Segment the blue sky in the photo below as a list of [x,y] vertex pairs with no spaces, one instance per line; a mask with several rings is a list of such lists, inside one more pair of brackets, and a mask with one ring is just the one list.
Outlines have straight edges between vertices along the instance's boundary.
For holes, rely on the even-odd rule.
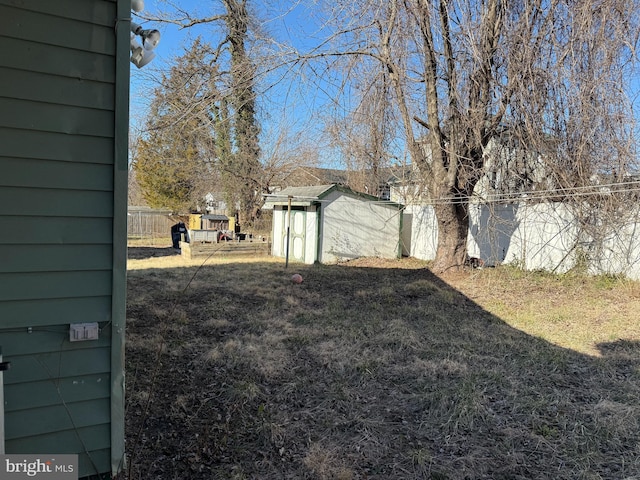
[[[144,20],[155,16],[163,10],[167,11],[170,5],[160,0],[145,0],[145,9],[139,16],[133,15],[133,21],[146,28],[155,28],[161,31],[161,40],[155,51],[156,57],[150,64],[139,70],[131,64],[131,123],[134,131],[143,125],[152,90],[159,84],[162,72],[170,68],[175,58],[182,55],[196,37],[200,36],[214,46],[218,40],[219,25],[213,24],[204,24],[184,29],[170,23]],[[316,88],[289,76],[286,80],[266,89],[275,79],[269,79],[258,86],[262,93],[259,97],[261,122],[263,132],[262,147],[266,153],[273,147],[268,144],[277,134],[287,128],[292,134],[305,135],[307,139],[312,135],[320,138],[323,127],[318,115],[318,111],[328,113],[326,103],[333,101],[320,88]],[[257,2],[253,3],[259,10],[256,14],[262,22],[260,27],[268,37],[282,43],[295,44],[296,48],[307,49],[313,45],[318,11],[309,11],[305,5],[290,2]],[[196,17],[206,17],[212,15],[220,2],[210,1],[185,0],[178,2],[181,8]],[[329,149],[323,149],[325,157],[322,162],[327,165],[337,166]]]
[[[184,53],[185,48],[189,47],[194,39],[199,36],[215,45],[217,39],[216,24],[203,24],[184,29],[170,23],[146,21],[142,18],[134,16],[132,20],[146,28],[155,28],[161,31],[161,40],[156,50],[156,59],[141,70],[131,65],[131,108],[132,120],[136,122],[141,113],[145,112],[148,101],[147,94],[159,81],[160,73],[169,69],[174,59]],[[295,43],[298,48],[310,46],[301,44],[312,35],[313,24],[312,15],[301,5],[290,7],[297,2],[280,2],[289,4],[284,11],[266,10],[265,5],[260,4],[261,11],[256,13],[260,16],[271,20],[261,22],[261,28],[278,42]],[[184,0],[179,2],[181,8],[193,14],[194,17],[200,16],[205,17],[212,14],[212,10],[203,7],[203,5],[213,5],[217,3],[192,0]],[[145,10],[139,15],[152,17],[162,10],[168,8],[164,2],[155,0],[145,0]],[[279,94],[285,97],[291,86],[287,86],[276,92],[270,90],[269,95]]]
[[[320,141],[323,125],[323,114],[341,115],[340,108],[331,112],[329,107],[337,107],[332,101],[349,102],[347,95],[338,95],[336,89],[332,90],[326,78],[318,80],[315,86],[308,84],[312,77],[301,81],[297,78],[289,76],[285,81],[267,90],[260,96],[263,133],[263,150],[269,150],[269,141],[273,139],[274,133],[289,128],[309,138],[314,137]],[[198,35],[215,45],[217,24],[204,24],[185,29],[169,23],[149,21],[134,17],[133,21],[141,24],[146,28],[157,28],[162,33],[161,41],[156,50],[156,57],[152,63],[142,69],[131,66],[131,121],[134,128],[143,124],[151,93],[158,84],[162,71],[168,70],[176,57],[182,55]],[[278,42],[291,44],[302,50],[307,50],[321,41],[318,25],[322,24],[317,4],[295,0],[287,0],[249,2],[259,10],[255,14],[263,21],[260,26],[266,34]],[[193,17],[206,17],[211,15],[221,2],[214,0],[173,0],[185,11],[191,13]],[[145,0],[145,9],[140,15],[152,17],[169,8],[169,4],[162,0]],[[331,147],[318,145],[326,153],[322,163],[332,166],[337,166]],[[638,82],[632,82],[631,88],[638,90]],[[633,101],[638,107],[638,96]],[[345,104],[342,113],[349,110]]]

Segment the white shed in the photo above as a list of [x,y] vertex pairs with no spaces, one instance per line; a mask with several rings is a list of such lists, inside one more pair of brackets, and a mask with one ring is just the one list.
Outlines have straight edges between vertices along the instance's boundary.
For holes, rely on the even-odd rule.
[[285,257],[287,253],[286,244],[288,221],[290,215],[289,244],[289,260],[311,264],[316,262],[331,263],[362,257],[396,258],[401,257],[402,205],[357,192],[335,184],[330,185],[299,187],[289,187],[274,195],[268,195],[264,209],[273,209],[272,248],[272,256]]

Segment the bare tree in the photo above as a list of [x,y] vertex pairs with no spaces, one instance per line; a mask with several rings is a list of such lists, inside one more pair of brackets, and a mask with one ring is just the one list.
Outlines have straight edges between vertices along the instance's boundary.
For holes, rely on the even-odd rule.
[[[217,44],[210,48],[216,68],[217,96],[194,97],[190,105],[185,106],[185,111],[192,109],[209,110],[213,112],[210,124],[204,126],[212,131],[215,138],[217,163],[224,185],[228,208],[234,210],[238,205],[241,223],[251,223],[259,216],[262,197],[261,184],[262,170],[259,141],[260,130],[256,110],[256,70],[252,56],[248,52],[252,19],[246,0],[220,0],[211,4],[215,14],[204,16],[189,12],[173,2],[165,2],[169,7],[170,13],[147,17],[152,20],[173,23],[185,28],[208,23],[214,27]],[[206,69],[212,67],[205,62],[199,62]]]
[[354,87],[354,94],[352,100],[358,102],[353,110],[348,116],[334,115],[328,122],[328,134],[339,151],[348,173],[348,186],[356,190],[378,196],[382,196],[388,193],[388,181],[392,174],[392,163],[396,163],[399,153],[394,151],[394,140],[397,135],[397,120],[390,95],[390,84],[388,72],[383,68],[372,68],[368,65],[364,66],[356,65],[358,82]]
[[129,138],[129,159],[128,186],[128,206],[142,206],[146,205],[142,191],[137,179],[136,173],[132,163],[137,156],[138,144],[138,137],[130,133]]
[[553,177],[552,186],[559,188],[584,184],[594,174],[616,165],[617,170],[627,169],[630,155],[628,102],[625,97],[625,74],[636,44],[638,4],[635,0],[610,0],[606,2],[579,2],[568,0],[336,0],[329,5],[330,39],[302,57],[310,61],[347,62],[372,58],[385,68],[391,89],[390,93],[401,120],[406,148],[414,166],[418,168],[436,215],[438,227],[438,247],[433,268],[438,271],[460,268],[464,264],[468,230],[469,200],[484,170],[489,143],[507,129],[520,148],[533,152],[532,156],[546,162],[546,176]]
[[207,192],[216,191],[219,184],[220,156],[219,140],[228,130],[228,124],[217,123],[221,95],[216,84],[219,74],[215,59],[217,54],[207,45],[197,39],[183,56],[179,57],[169,71],[162,75],[159,87],[155,89],[145,127],[146,135],[135,140],[132,167],[145,200],[150,206],[170,208],[184,214],[202,204]]

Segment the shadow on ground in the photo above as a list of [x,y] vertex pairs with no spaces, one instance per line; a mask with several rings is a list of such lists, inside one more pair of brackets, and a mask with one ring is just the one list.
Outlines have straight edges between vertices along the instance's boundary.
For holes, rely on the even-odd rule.
[[180,255],[180,252],[171,247],[135,247],[129,246],[127,250],[127,254],[129,259],[144,259],[156,257],[162,257],[167,256]]
[[514,329],[484,310],[425,269],[334,266],[297,267],[305,281],[294,286],[282,265],[254,263],[164,270],[136,270],[129,273],[127,344],[128,399],[126,428],[130,478],[257,479],[625,479],[640,475],[639,344],[622,340],[601,346],[603,357],[591,357],[564,349]]

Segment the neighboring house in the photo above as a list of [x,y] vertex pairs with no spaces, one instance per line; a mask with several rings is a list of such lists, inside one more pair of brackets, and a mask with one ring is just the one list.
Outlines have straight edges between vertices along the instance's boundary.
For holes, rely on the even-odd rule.
[[210,214],[214,214],[225,215],[227,212],[227,206],[222,193],[212,193],[210,192],[205,195],[205,209],[206,213]]
[[491,139],[485,149],[485,155],[484,174],[475,186],[472,201],[475,203],[484,202],[509,201],[536,191],[554,189],[553,177],[548,176],[542,155],[537,152],[524,149],[506,131],[500,136]]
[[0,346],[4,359],[12,364],[4,374],[4,401],[0,405],[4,446],[6,454],[79,454],[79,477],[116,474],[124,465],[124,350],[126,271],[128,132],[130,33],[130,0],[81,0],[32,1],[0,0],[0,228],[2,232],[0,255]]
[[[545,164],[541,155],[536,152],[524,150],[506,131],[501,135],[490,140],[484,152],[484,163],[483,172],[475,187],[469,203],[501,202],[517,200],[521,195],[541,190],[548,190],[554,188],[553,179],[546,174]],[[390,200],[409,205],[429,204],[429,197],[425,187],[424,174],[417,167],[409,166],[402,174],[390,179]],[[427,159],[431,158],[429,146],[425,144]]]
[[289,232],[288,255],[290,260],[310,264],[317,262],[329,263],[364,257],[397,258],[401,256],[402,206],[337,185],[324,185],[307,187],[289,187],[274,195],[268,196],[264,208],[273,209],[272,254],[278,257],[287,257],[287,228],[290,224]]

